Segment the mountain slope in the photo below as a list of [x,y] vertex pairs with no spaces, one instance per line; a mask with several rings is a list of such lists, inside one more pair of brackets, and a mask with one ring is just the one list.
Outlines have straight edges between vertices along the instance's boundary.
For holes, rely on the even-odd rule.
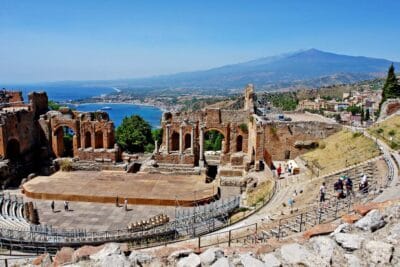
[[[154,86],[177,87],[200,88],[216,88],[220,89],[233,88],[241,88],[247,83],[253,83],[259,88],[269,89],[279,87],[287,87],[299,85],[314,86],[319,86],[340,83],[346,83],[375,78],[384,76],[388,68],[392,62],[385,59],[380,59],[364,57],[359,57],[336,54],[313,49],[293,53],[280,56],[263,58],[242,63],[224,66],[203,71],[198,71],[140,79],[126,80],[128,86]],[[395,65],[400,66],[396,62]]]

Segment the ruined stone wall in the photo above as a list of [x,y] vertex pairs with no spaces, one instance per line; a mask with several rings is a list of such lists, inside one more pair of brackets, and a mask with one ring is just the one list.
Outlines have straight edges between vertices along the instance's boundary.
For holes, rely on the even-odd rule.
[[29,96],[29,104],[31,108],[32,112],[34,112],[35,116],[35,119],[38,119],[40,115],[44,114],[49,110],[48,107],[48,98],[46,93],[44,92],[30,92],[28,98]]
[[[312,121],[308,121],[306,122],[281,122],[269,123],[262,126],[263,128],[264,147],[271,156],[273,160],[279,160],[292,159],[308,151],[308,149],[302,148],[296,148],[295,145],[296,141],[316,141],[325,138],[341,129],[341,125]],[[258,151],[258,155],[262,151]]]
[[23,104],[23,99],[22,92],[18,91],[6,91],[6,92],[9,97],[9,102],[14,105],[19,105]]
[[39,146],[40,140],[38,134],[38,130],[35,123],[34,118],[34,113],[26,110],[21,110],[14,112],[4,112],[0,114],[0,158],[7,158],[14,155],[7,155],[7,148],[12,145],[19,150],[19,154],[22,155],[29,153],[33,149]]

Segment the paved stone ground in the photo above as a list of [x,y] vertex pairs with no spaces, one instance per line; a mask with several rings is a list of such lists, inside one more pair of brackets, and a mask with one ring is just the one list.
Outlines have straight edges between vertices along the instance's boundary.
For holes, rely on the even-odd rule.
[[[6,190],[9,192],[24,197],[24,201],[32,201],[38,209],[39,213],[40,223],[43,224],[51,225],[55,228],[64,229],[85,229],[88,231],[101,231],[121,229],[127,227],[128,224],[139,220],[144,220],[161,213],[167,214],[172,221],[175,215],[175,206],[133,205],[128,205],[128,211],[125,211],[123,205],[117,208],[115,204],[94,203],[69,201],[70,212],[64,211],[63,201],[55,201],[55,212],[51,212],[51,200],[41,200],[28,198],[21,194],[19,190]],[[239,194],[239,188],[235,187],[223,187],[221,191],[223,198],[228,198]]]

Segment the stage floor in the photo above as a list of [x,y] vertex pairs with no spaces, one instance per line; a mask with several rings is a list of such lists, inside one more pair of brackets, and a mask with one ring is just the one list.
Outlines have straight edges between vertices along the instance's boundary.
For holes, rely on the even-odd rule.
[[63,172],[60,171],[50,176],[39,176],[29,181],[23,185],[23,192],[28,197],[37,199],[54,200],[61,200],[106,203],[115,203],[118,195],[119,204],[123,204],[125,198],[127,198],[129,204],[146,205],[165,205],[174,206],[177,204],[183,206],[189,206],[194,205],[194,202],[205,202],[213,198],[217,191],[217,187],[214,183],[206,184],[204,176],[194,176],[151,174],[129,174],[124,172],[104,171],[97,172],[85,171]]

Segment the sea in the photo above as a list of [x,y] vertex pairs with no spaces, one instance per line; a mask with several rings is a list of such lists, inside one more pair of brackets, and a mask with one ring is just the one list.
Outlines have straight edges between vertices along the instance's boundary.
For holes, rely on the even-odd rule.
[[[32,91],[46,91],[49,99],[58,102],[68,102],[102,95],[114,92],[119,89],[108,87],[76,86],[70,86],[60,85],[56,86],[42,85],[9,85],[5,88],[13,90],[21,90],[24,96],[24,100],[28,102],[28,93]],[[134,115],[139,115],[143,118],[154,128],[160,127],[161,116],[163,111],[157,107],[125,103],[84,103],[77,105],[70,105],[78,111],[97,111],[104,107],[108,107],[111,109],[104,110],[109,114],[110,118],[114,123],[115,127],[117,127],[121,124],[124,117]]]

